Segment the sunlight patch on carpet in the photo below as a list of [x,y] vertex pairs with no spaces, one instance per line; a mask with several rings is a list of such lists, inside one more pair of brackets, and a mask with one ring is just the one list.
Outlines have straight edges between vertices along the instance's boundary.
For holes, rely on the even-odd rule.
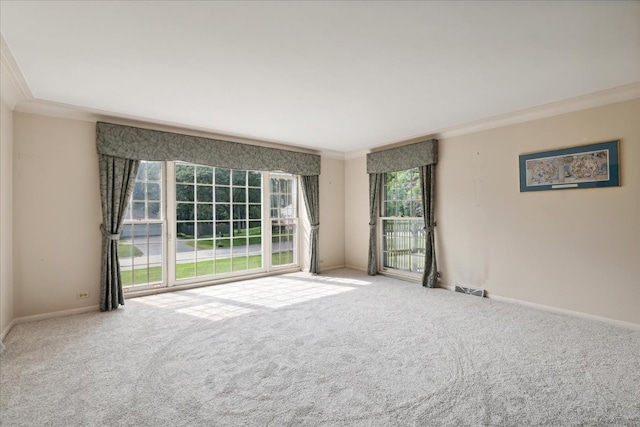
[[249,308],[226,304],[219,303],[210,303],[182,309],[176,310],[177,312],[214,321],[226,319],[255,311],[255,310]]

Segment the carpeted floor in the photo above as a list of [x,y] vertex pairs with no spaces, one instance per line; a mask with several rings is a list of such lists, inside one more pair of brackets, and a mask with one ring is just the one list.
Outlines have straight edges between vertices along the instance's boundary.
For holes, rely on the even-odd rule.
[[110,313],[90,313],[15,326],[4,342],[7,349],[0,358],[0,418],[2,426],[386,426],[407,425],[430,426],[640,426],[640,332],[594,321],[560,315],[493,300],[474,297],[378,276],[370,277],[352,270],[340,270],[316,277],[301,273],[127,300],[124,308]]

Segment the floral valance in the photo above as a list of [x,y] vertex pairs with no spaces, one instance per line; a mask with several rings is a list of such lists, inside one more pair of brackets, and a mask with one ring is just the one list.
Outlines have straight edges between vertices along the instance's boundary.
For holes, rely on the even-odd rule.
[[425,141],[367,154],[367,173],[371,174],[378,173],[394,172],[437,163],[438,153],[438,141],[435,139]]
[[97,149],[99,153],[121,158],[154,161],[181,161],[218,167],[255,170],[281,171],[297,175],[311,176],[320,174],[320,159],[319,155],[206,138],[101,122],[97,122]]

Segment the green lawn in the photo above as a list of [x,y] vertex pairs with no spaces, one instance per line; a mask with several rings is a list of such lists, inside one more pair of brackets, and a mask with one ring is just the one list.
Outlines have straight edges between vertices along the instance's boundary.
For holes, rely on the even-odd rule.
[[[233,271],[243,271],[260,268],[262,267],[262,255],[253,255],[230,258],[177,264],[176,274],[178,280],[183,279],[207,275],[229,273]],[[121,272],[123,286],[129,286],[137,284],[142,284],[158,282],[162,282],[162,270],[160,266],[153,266],[155,267],[143,268]],[[272,254],[272,265],[283,265],[293,262],[293,251],[284,251],[284,252]]]
[[[248,244],[262,244],[261,233],[261,227],[255,227],[253,228],[238,231],[237,230],[232,240],[229,235],[224,233],[223,238],[218,238],[215,240],[198,240],[197,242],[191,241],[186,242],[186,244],[192,247],[197,244],[197,249],[206,250],[213,249],[214,245],[219,248],[230,247],[231,243],[233,239],[233,247],[246,246],[247,242],[246,236],[249,236]],[[183,235],[181,237],[192,239],[195,237]],[[254,236],[256,237],[249,237]]]
[[119,256],[124,258],[131,257],[137,257],[143,255],[143,252],[141,251],[136,247],[132,245],[128,244],[119,244],[118,247],[118,254]]

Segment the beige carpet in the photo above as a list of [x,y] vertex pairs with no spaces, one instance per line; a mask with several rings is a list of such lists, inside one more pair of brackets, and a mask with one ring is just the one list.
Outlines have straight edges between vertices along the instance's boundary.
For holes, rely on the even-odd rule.
[[421,286],[379,276],[371,277],[348,269],[315,277],[302,273],[128,300],[125,308],[109,313],[91,313],[15,326],[4,342],[7,348],[0,358],[0,425],[5,426],[385,426],[405,425],[434,426],[640,426],[640,332],[591,321]]

